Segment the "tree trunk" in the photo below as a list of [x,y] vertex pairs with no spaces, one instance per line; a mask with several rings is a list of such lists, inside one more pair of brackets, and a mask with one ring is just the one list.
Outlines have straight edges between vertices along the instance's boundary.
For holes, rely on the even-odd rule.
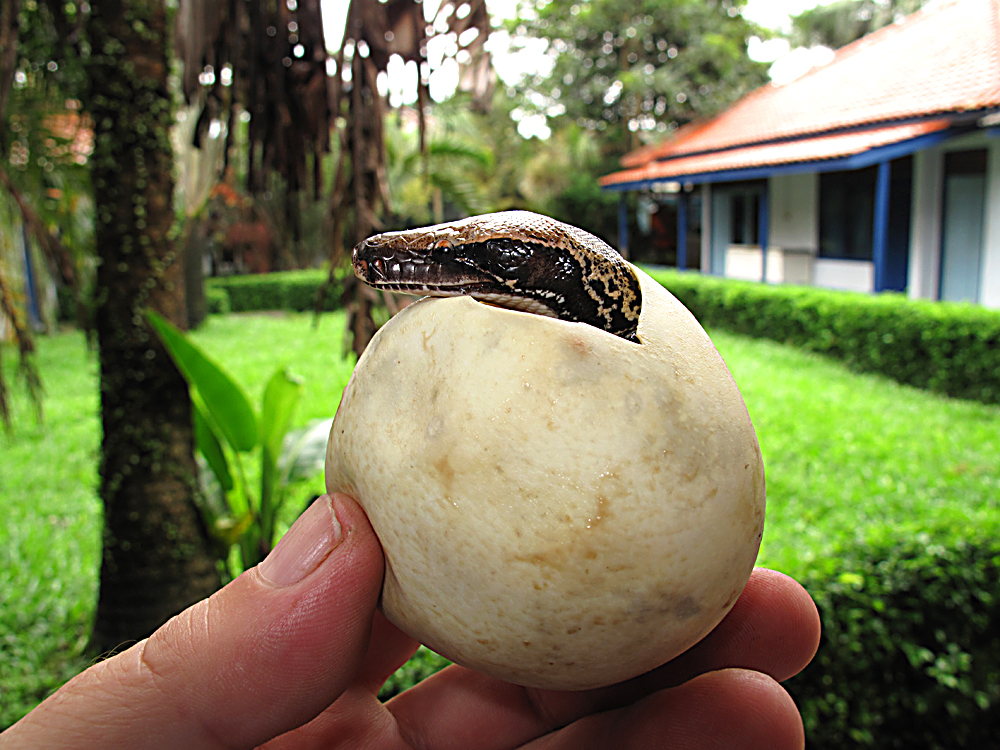
[[172,155],[168,135],[173,111],[167,87],[167,16],[163,0],[104,0],[93,4],[89,32],[93,53],[89,67],[91,105],[96,134],[91,170],[95,193],[96,239],[100,260],[96,292],[103,436],[100,470],[100,491],[104,508],[104,535],[99,597],[91,647],[103,653],[146,636],[172,615],[215,590],[221,582],[194,500],[196,479],[188,388],[143,317],[144,309],[151,308],[183,327],[186,321],[182,254],[174,250]]

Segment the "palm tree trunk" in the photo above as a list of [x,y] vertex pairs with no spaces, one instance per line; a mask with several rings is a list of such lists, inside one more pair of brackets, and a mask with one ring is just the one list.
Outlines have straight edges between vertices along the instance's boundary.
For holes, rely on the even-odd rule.
[[197,481],[188,387],[143,318],[143,310],[151,308],[183,327],[186,322],[182,252],[174,248],[172,155],[168,135],[173,110],[167,86],[167,16],[164,0],[104,0],[93,4],[89,31],[93,54],[89,68],[95,137],[92,173],[95,194],[96,238],[100,261],[96,290],[103,436],[100,470],[100,492],[104,508],[104,535],[99,597],[91,647],[102,653],[144,637],[177,612],[215,590],[221,582],[193,497]]

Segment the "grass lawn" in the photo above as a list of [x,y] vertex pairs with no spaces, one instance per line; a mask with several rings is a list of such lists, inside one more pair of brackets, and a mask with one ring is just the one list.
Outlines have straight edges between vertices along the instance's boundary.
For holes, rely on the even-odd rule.
[[[835,548],[840,542],[879,534],[888,527],[902,527],[944,544],[976,526],[997,526],[1000,491],[1000,408],[951,400],[901,386],[880,377],[851,374],[841,364],[766,341],[749,340],[719,332],[712,335],[741,388],[762,444],[768,481],[768,515],[760,563],[794,574],[810,565],[836,566]],[[4,501],[5,517],[0,533],[0,727],[5,727],[85,664],[81,655],[95,601],[100,538],[96,467],[99,438],[96,361],[78,334],[68,333],[39,341],[39,361],[47,391],[45,424],[34,426],[21,387],[14,386],[15,433],[0,439],[0,496]],[[342,315],[329,314],[315,331],[309,314],[237,315],[212,318],[195,337],[259,401],[266,380],[277,366],[288,365],[306,381],[295,424],[334,414],[351,366],[341,358]],[[14,382],[15,351],[5,346],[2,361],[10,383]]]

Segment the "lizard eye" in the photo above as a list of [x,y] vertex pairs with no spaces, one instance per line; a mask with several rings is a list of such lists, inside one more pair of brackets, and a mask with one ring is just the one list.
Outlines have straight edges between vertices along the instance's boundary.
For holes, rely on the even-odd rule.
[[456,253],[455,245],[448,239],[441,239],[434,245],[435,249],[440,256],[445,259],[451,259],[455,257]]

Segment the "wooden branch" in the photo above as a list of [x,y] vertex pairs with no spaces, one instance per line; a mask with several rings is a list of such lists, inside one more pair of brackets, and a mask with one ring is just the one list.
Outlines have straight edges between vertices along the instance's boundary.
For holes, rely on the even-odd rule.
[[[43,390],[40,375],[34,360],[35,345],[30,330],[25,325],[20,311],[14,303],[13,297],[0,268],[0,313],[4,314],[11,322],[19,352],[19,361],[18,370],[27,385],[30,399],[35,407],[37,422],[42,422],[42,400]],[[8,397],[8,391],[0,369],[0,416],[8,432],[11,426]]]

